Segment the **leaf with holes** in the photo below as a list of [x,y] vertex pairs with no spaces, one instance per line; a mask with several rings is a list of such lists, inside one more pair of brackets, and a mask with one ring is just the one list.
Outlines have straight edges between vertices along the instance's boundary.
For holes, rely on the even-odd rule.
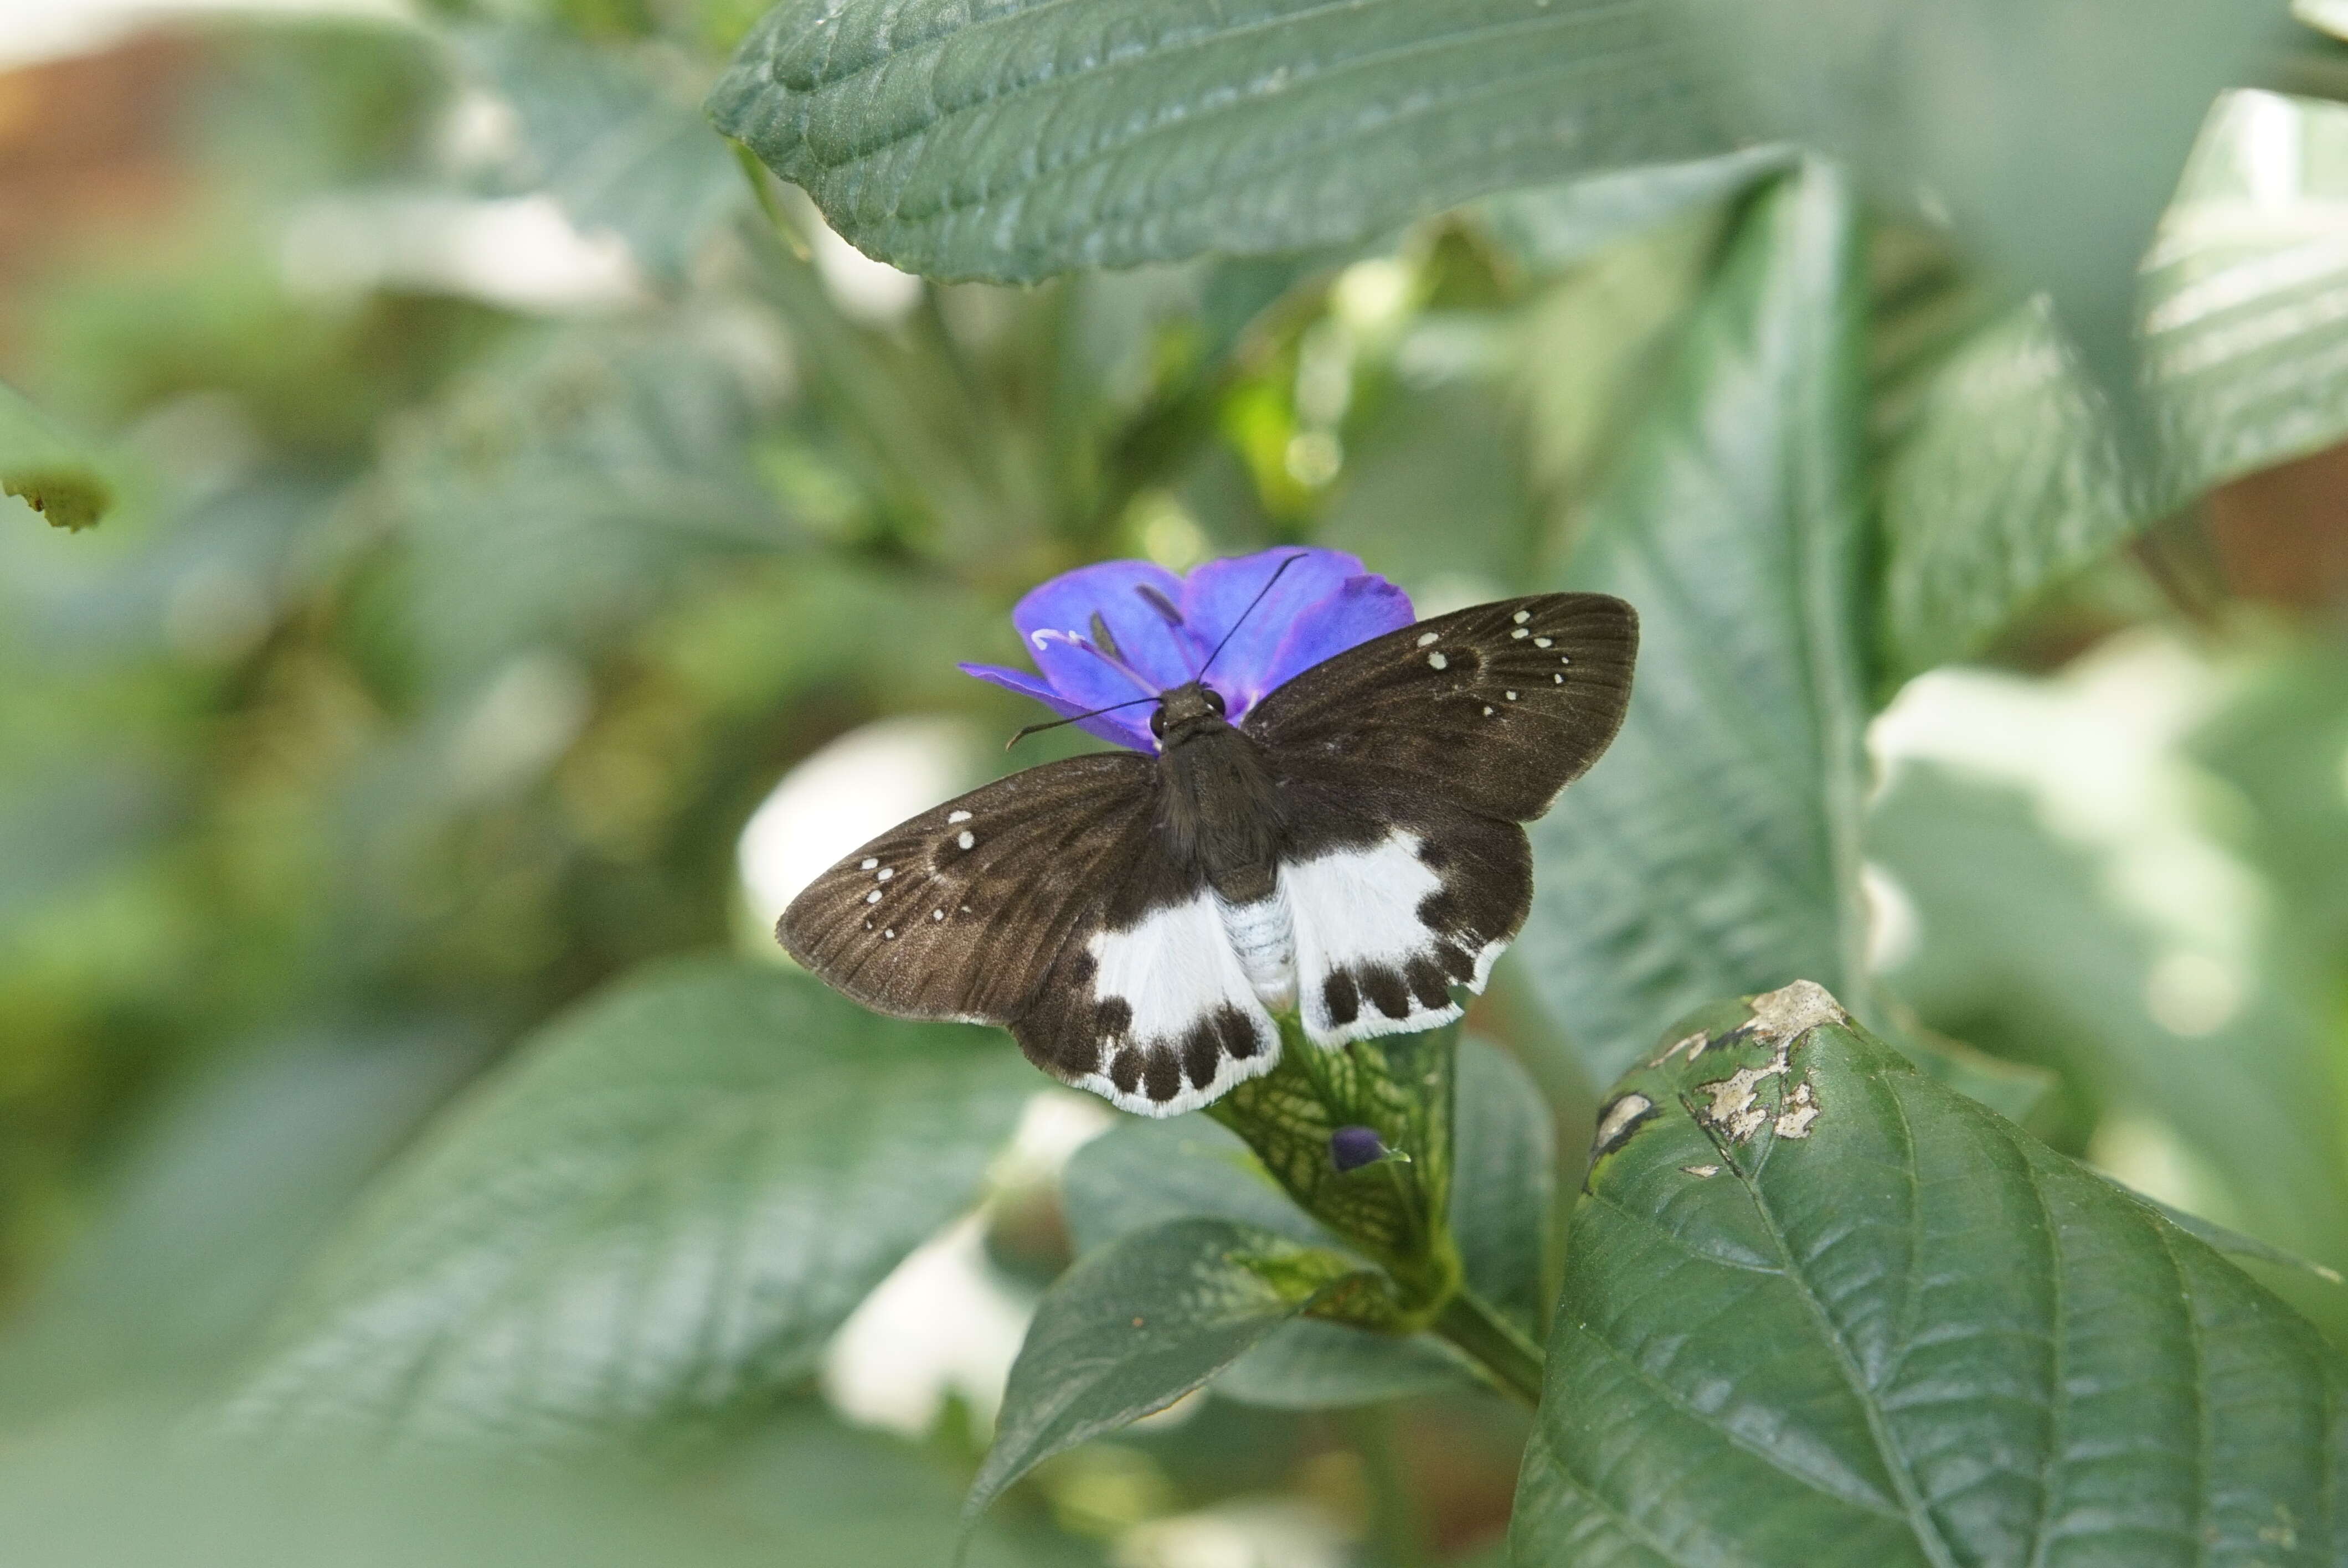
[[1518,950],[1529,978],[1603,1081],[1620,1072],[1665,1023],[1712,997],[1761,990],[1808,973],[1847,989],[1863,985],[1859,815],[1866,781],[1859,551],[1863,530],[1856,372],[1860,257],[1850,196],[1836,176],[1814,165],[1761,197],[1750,210],[1686,332],[1653,414],[1621,455],[1566,575],[1570,586],[1617,593],[1640,608],[1643,657],[1626,723],[1610,751],[1530,832],[1539,866],[1533,909]]
[[922,273],[1025,282],[1078,266],[1120,266],[1213,251],[1260,253],[1346,242],[1474,195],[1608,168],[1705,156],[1728,148],[1656,0],[1376,0],[1344,5],[1323,0],[1005,0],[978,7],[956,0],[783,0],[745,41],[708,100],[716,125],[810,193],[836,229],[868,253]]
[[1032,1071],[998,1035],[956,1026],[909,1024],[871,1015],[803,976],[736,963],[698,963],[631,985],[552,1026],[471,1095],[389,1174],[328,1255],[269,1349],[231,1401],[232,1424],[260,1429],[353,1427],[422,1436],[546,1443],[623,1434],[770,1395],[808,1372],[829,1333],[911,1249],[968,1206],[1035,1083]]
[[2155,1211],[1921,1073],[1849,1020],[1822,989],[1804,982],[1709,1014],[1624,1080],[1601,1111],[1596,1157],[1573,1230],[1537,1428],[1525,1457],[1512,1530],[1513,1560],[1528,1568],[1733,1563],[1762,1568],[1947,1568],[1961,1563],[2331,1564],[2348,1552],[2348,1365],[2280,1300]]

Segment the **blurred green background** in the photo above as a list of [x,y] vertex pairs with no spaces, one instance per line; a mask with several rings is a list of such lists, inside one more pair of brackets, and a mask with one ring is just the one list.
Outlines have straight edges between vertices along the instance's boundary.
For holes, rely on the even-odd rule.
[[[1018,659],[1007,608],[1044,576],[1104,556],[1148,556],[1172,567],[1298,539],[1353,550],[1435,612],[1511,591],[1550,572],[1658,384],[1738,200],[1699,190],[1602,219],[1568,202],[1496,199],[1350,250],[1082,274],[1029,288],[925,284],[855,253],[789,189],[749,177],[695,105],[757,8],[743,0],[517,0],[441,15],[201,15],[123,31],[110,13],[58,5],[0,25],[0,376],[101,454],[118,507],[79,533],[0,501],[0,1533],[61,1542],[53,1560],[337,1562],[938,1562],[1025,1309],[1068,1255],[1055,1173],[1105,1112],[1043,1089],[982,1218],[926,1247],[841,1335],[820,1378],[750,1430],[703,1435],[613,1476],[222,1478],[155,1452],[174,1402],[236,1363],[313,1245],[433,1111],[551,1014],[650,958],[730,949],[775,958],[766,929],[798,876],[962,784],[1074,748],[1064,731],[1004,757],[999,741],[1031,715],[953,661]],[[1970,661],[1917,676],[1874,724],[1874,963],[1933,1030],[2054,1076],[2033,1129],[2162,1199],[2347,1266],[2348,454],[2332,448],[2239,478],[2066,574]],[[1504,1529],[1525,1417],[1465,1395],[1349,1413],[1282,1413],[1210,1398],[1050,1466],[985,1541],[994,1562],[1196,1565],[1481,1561]],[[1890,215],[1872,233],[1876,433],[1900,444],[1941,372],[1999,330],[1991,297],[1933,229]],[[2258,198],[2277,136],[2293,147],[2291,221],[2348,244],[2348,109],[2265,94],[2213,118],[2197,163],[2213,210]],[[1535,1070],[1577,1160],[1595,1091],[1531,988],[1505,975],[1471,1021]],[[2336,1338],[2348,1304],[2275,1276]],[[2018,462],[1986,441],[1952,461]]]

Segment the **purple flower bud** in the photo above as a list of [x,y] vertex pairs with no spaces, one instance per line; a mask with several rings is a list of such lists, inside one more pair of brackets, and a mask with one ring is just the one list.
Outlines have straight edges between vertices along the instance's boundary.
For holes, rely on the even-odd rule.
[[1330,1136],[1331,1157],[1335,1169],[1341,1173],[1350,1172],[1388,1158],[1390,1152],[1376,1131],[1366,1126],[1349,1125],[1336,1128]]
[[[1204,563],[1184,578],[1144,561],[1109,561],[1064,573],[1029,592],[1014,610],[1014,620],[1041,675],[983,664],[963,664],[967,673],[1035,699],[1065,718],[1173,689],[1199,678],[1217,646],[1231,638],[1206,677],[1234,723],[1269,692],[1315,664],[1415,620],[1407,595],[1344,552],[1305,547],[1288,547]],[[1084,719],[1078,726],[1107,741],[1144,753],[1156,752],[1146,703]]]

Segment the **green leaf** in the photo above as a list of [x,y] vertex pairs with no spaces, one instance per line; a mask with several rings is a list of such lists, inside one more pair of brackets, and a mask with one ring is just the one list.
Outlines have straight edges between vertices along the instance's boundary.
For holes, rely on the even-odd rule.
[[2269,1241],[2330,1264],[2348,1261],[2348,1212],[2333,1107],[2306,1086],[2330,1081],[2332,1055],[2322,1020],[2293,997],[2286,974],[2248,973],[2238,979],[2240,1005],[2197,1033],[2181,1033],[2155,1016],[2149,1004],[2163,961],[2205,967],[2217,961],[2114,903],[2108,866],[2047,832],[2028,796],[1922,763],[1905,763],[1869,816],[1869,850],[1914,905],[1923,936],[1914,954],[1887,977],[1934,1024],[2007,1055],[2056,1068],[2107,1111],[2133,1112],[2163,1124],[2217,1177],[2235,1211],[2223,1216]]
[[589,649],[602,644],[650,610],[665,585],[695,559],[772,550],[791,543],[792,534],[752,474],[746,450],[769,393],[739,352],[725,352],[683,322],[668,332],[583,327],[539,333],[471,370],[393,450],[382,477],[414,555],[413,610],[418,644],[443,680],[479,676],[518,651],[549,642]]
[[972,1486],[964,1518],[973,1521],[1005,1489],[1042,1460],[1085,1440],[1117,1430],[1199,1388],[1278,1327],[1330,1294],[1363,1278],[1346,1259],[1250,1225],[1217,1219],[1191,1217],[1135,1233],[1082,1258],[1056,1281],[1042,1300],[1010,1372],[992,1447]]
[[1887,548],[1883,630],[1894,671],[1906,674],[1975,652],[2037,598],[2164,515],[2223,482],[2329,446],[2348,435],[2348,321],[2331,306],[2348,277],[2338,241],[2338,210],[2348,195],[2348,108],[2262,92],[2230,94],[2211,118],[2143,267],[2140,351],[2162,458],[2157,469],[2134,473],[2123,463],[2111,416],[2051,310],[2042,302],[2016,310],[1974,334],[1928,380],[1883,461],[1882,504]]
[[[7,1519],[9,1556],[37,1568],[642,1568],[659,1563],[698,1568],[767,1568],[785,1563],[862,1568],[943,1568],[956,1542],[961,1478],[933,1454],[871,1432],[851,1430],[808,1402],[792,1402],[730,1442],[692,1446],[654,1462],[560,1466],[321,1446],[296,1453],[191,1440],[179,1410],[122,1404],[10,1432],[0,1450],[0,1516]],[[1099,1550],[1025,1521],[983,1526],[972,1542],[971,1568],[1098,1568]]]
[[1960,1563],[2332,1564],[2347,1551],[2348,1367],[2306,1322],[2208,1247],[1979,1105],[1930,1081],[1806,984],[1753,1000],[1742,1028],[1714,1028],[1672,1045],[1617,1086],[1573,1234],[1537,1428],[1526,1455],[1512,1529],[1514,1560],[1527,1568],[1604,1563],[1949,1568]]
[[85,444],[67,435],[14,388],[0,383],[0,493],[17,498],[54,527],[74,532],[97,524],[114,505],[114,490],[97,455]]
[[[1241,1136],[1289,1197],[1345,1243],[1386,1267],[1416,1306],[1431,1306],[1448,1295],[1457,1278],[1458,1263],[1441,1217],[1447,1214],[1452,1156],[1452,1073],[1457,1027],[1356,1041],[1340,1051],[1313,1046],[1292,1022],[1283,1024],[1283,1055],[1273,1073],[1241,1083],[1208,1109],[1208,1113]],[[1347,1171],[1335,1168],[1330,1140],[1338,1127],[1370,1126],[1396,1157]]]
[[1077,1253],[1090,1253],[1125,1235],[1179,1219],[1203,1215],[1239,1221],[1306,1245],[1330,1245],[1331,1235],[1282,1194],[1240,1137],[1203,1117],[1183,1116],[1156,1122],[1128,1118],[1080,1148],[1070,1159],[1062,1179],[1064,1210]]
[[1460,1040],[1455,1081],[1455,1156],[1449,1216],[1468,1286],[1526,1327],[1542,1326],[1550,1304],[1546,1265],[1550,1236],[1550,1211],[1555,1194],[1555,1140],[1550,1108],[1529,1073],[1506,1050],[1470,1035]]
[[901,1023],[868,1013],[805,976],[734,962],[685,965],[623,988],[551,1027],[486,1081],[390,1173],[328,1255],[227,1412],[233,1425],[261,1428],[355,1427],[423,1437],[545,1443],[625,1435],[667,1420],[766,1398],[808,1372],[829,1333],[911,1248],[970,1204],[1035,1080],[999,1035],[961,1027]]
[[1487,1386],[1471,1364],[1444,1340],[1428,1332],[1403,1336],[1381,1333],[1332,1321],[1300,1319],[1280,1325],[1214,1379],[1213,1392],[1243,1404],[1292,1410],[1343,1409],[1434,1394],[1455,1394]]
[[[1063,1178],[1064,1205],[1079,1255],[1087,1255],[1126,1235],[1185,1218],[1211,1217],[1249,1225],[1303,1245],[1342,1248],[1343,1244],[1283,1195],[1241,1138],[1200,1116],[1159,1122],[1127,1121],[1086,1145],[1071,1159]],[[1276,1327],[1213,1381],[1215,1392],[1244,1403],[1284,1409],[1341,1408],[1480,1385],[1460,1357],[1431,1334],[1392,1335],[1331,1322],[1298,1320]],[[1513,1067],[1491,1068],[1492,1047],[1463,1042],[1463,1096],[1458,1131],[1462,1163],[1482,1173],[1500,1161],[1494,1141],[1525,1138],[1515,1106],[1494,1106],[1491,1087]],[[1452,1223],[1463,1234],[1502,1240],[1517,1212],[1507,1190],[1488,1196],[1479,1187],[1454,1188]],[[1479,1253],[1469,1275],[1511,1278],[1512,1259]],[[1470,1212],[1493,1200],[1512,1215],[1509,1223],[1479,1225]]]
[[1566,573],[1569,585],[1619,593],[1640,610],[1643,648],[1627,723],[1608,753],[1531,831],[1539,871],[1533,911],[1519,946],[1530,980],[1602,1081],[1614,1075],[1669,1021],[1711,996],[1753,992],[1811,973],[1856,993],[1864,984],[1859,815],[1867,775],[1861,743],[1866,713],[1858,558],[1862,534],[1856,373],[1859,252],[1850,196],[1832,172],[1813,165],[1756,201],[1690,325],[1653,415],[1622,455]]
[[1118,266],[1215,251],[1258,253],[1348,242],[1473,195],[1624,165],[1701,157],[1726,149],[1683,55],[1653,0],[1382,0],[1336,6],[1316,0],[1246,0],[1214,5],[1159,0],[1001,0],[979,8],[953,0],[783,0],[745,41],[708,100],[716,125],[810,193],[835,228],[866,252],[924,274],[1026,281],[1076,267]]
[[646,60],[608,45],[596,47],[538,26],[476,30],[464,37],[469,56],[514,109],[535,176],[583,231],[617,232],[644,266],[667,279],[680,278],[704,239],[749,196],[733,157],[685,97],[668,90]]
[[2277,7],[2259,0],[2050,0],[2020,8],[2000,0],[1840,0],[1832,5],[1787,0],[1678,0],[1688,36],[1708,46],[1748,137],[1784,138],[1847,160],[1877,194],[1901,206],[1941,210],[1966,245],[2027,292],[2050,294],[2093,368],[2092,381],[2125,399],[2135,384],[2131,281],[2203,118],[2216,95],[2242,77],[2277,35]]
[[297,1270],[370,1177],[480,1061],[474,1041],[447,1040],[447,1028],[361,1038],[309,1039],[242,1053],[188,1085],[136,1139],[88,1225],[0,1339],[0,1385],[11,1407],[87,1394],[91,1388],[203,1376],[245,1353]]
[[2180,1209],[2133,1189],[2106,1176],[2111,1184],[2159,1214],[2163,1218],[2219,1253],[2255,1260],[2286,1269],[2311,1275],[2334,1286],[2344,1283],[2341,1272]]
[[1498,193],[1473,204],[1473,215],[1518,263],[1537,272],[1554,272],[1577,264],[1602,249],[1698,208],[1722,201],[1791,168],[1798,156],[1789,148],[1771,144],[1684,163],[1656,165]]

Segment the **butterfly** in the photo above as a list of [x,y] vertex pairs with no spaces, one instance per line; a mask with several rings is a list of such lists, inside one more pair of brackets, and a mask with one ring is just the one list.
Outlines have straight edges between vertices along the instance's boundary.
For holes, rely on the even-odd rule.
[[1532,860],[1524,829],[1607,749],[1627,709],[1639,630],[1632,607],[1605,594],[1560,593],[1502,600],[1410,624],[1341,651],[1279,685],[1234,722],[1208,670],[1146,701],[1158,753],[1095,753],[1034,767],[957,797],[876,837],[817,877],[781,915],[777,937],[797,961],[849,996],[885,1014],[1006,1026],[1033,1063],[1130,1112],[1159,1117],[1198,1108],[1278,1062],[1281,1015],[1292,1012],[1315,1047],[1432,1028],[1460,1016],[1454,988],[1478,993],[1529,911]]

